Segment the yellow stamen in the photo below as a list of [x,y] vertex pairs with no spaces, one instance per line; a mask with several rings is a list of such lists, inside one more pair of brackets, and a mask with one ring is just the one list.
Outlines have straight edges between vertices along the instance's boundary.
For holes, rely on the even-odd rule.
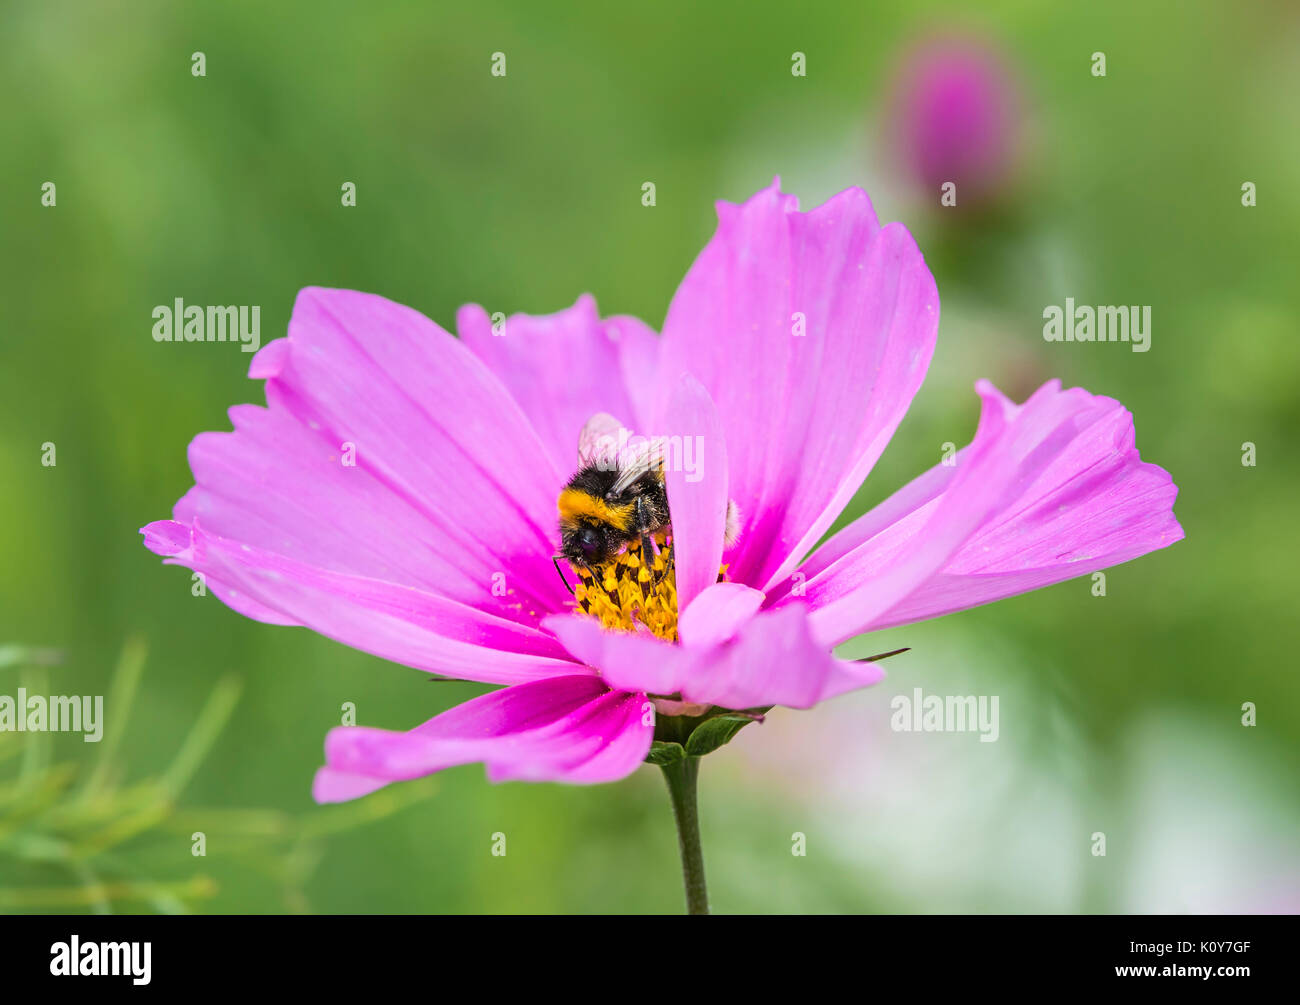
[[[677,598],[671,541],[665,533],[654,535],[660,550],[650,558],[642,559],[640,542],[635,542],[603,565],[590,570],[574,568],[579,580],[574,592],[580,609],[598,619],[605,629],[632,632],[643,626],[660,638],[670,642],[677,642]],[[724,579],[727,566],[723,565],[719,569],[718,582]]]
[[636,631],[638,623],[666,641],[677,642],[677,601],[674,570],[671,561],[671,547],[664,534],[659,554],[649,562],[642,560],[640,542],[634,543],[603,565],[592,570],[595,575],[584,575],[584,570],[575,569],[580,581],[575,593],[580,609],[599,619],[605,629],[621,631]]

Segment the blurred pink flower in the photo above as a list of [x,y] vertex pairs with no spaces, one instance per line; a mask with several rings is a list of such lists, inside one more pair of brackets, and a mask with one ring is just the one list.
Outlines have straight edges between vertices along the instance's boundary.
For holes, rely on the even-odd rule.
[[[1171,509],[1177,490],[1166,471],[1139,460],[1130,414],[1116,401],[1049,382],[1019,406],[981,380],[982,413],[974,439],[951,464],[934,467],[808,556],[877,461],[924,378],[935,344],[939,307],[935,284],[909,232],[899,224],[880,226],[865,192],[851,188],[806,214],[774,184],[741,205],[718,203],[719,229],[684,278],[659,336],[633,318],[600,319],[589,296],[554,316],[512,316],[499,336],[480,306],[458,312],[459,340],[414,310],[362,292],[306,288],[297,297],[287,337],[268,344],[252,359],[250,378],[266,380],[267,407],[232,407],[233,433],[201,433],[188,449],[196,482],[167,519],[142,528],[149,549],[205,575],[209,588],[235,611],[267,623],[305,626],[348,645],[433,673],[507,686],[437,716],[408,733],[349,726],[331,731],[313,792],[321,802],[345,799],[456,764],[484,761],[491,778],[599,782],[627,776],[646,758],[664,697],[736,710],[777,704],[803,708],[882,678],[877,665],[836,659],[831,648],[861,633],[960,610],[1127,561],[1183,537]],[[579,430],[601,411],[626,419],[641,431],[698,437],[705,451],[695,477],[670,465],[666,473],[679,620],[673,641],[642,631],[611,631],[575,609],[554,567],[556,498],[575,467]],[[740,532],[734,546],[723,545],[729,499],[739,506]]]
[[959,206],[991,196],[1009,181],[1018,160],[1021,128],[1022,100],[1007,62],[995,48],[977,37],[951,35],[932,38],[913,47],[903,56],[891,90],[887,120],[889,151],[907,174],[928,191],[937,194],[945,182],[956,183]]

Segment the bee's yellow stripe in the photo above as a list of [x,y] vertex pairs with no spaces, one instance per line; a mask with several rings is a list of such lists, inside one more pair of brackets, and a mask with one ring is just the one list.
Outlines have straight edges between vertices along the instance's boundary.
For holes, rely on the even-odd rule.
[[562,520],[571,523],[575,522],[581,517],[586,517],[597,522],[609,524],[623,531],[627,531],[631,524],[634,506],[630,503],[620,506],[611,506],[601,499],[588,493],[572,488],[565,488],[558,497],[558,509]]

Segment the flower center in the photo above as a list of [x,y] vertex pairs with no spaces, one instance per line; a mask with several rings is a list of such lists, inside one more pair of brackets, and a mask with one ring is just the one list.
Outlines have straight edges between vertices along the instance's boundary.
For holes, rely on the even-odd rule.
[[589,567],[574,565],[573,570],[580,581],[574,591],[579,609],[597,618],[607,630],[636,631],[639,624],[660,638],[670,642],[677,642],[677,598],[671,540],[668,532],[662,531],[653,535],[658,551],[647,558],[642,556],[641,541],[634,541],[603,564]]

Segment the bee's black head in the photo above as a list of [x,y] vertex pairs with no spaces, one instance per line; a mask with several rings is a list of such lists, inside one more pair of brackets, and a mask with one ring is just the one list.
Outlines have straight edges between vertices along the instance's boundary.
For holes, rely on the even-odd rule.
[[603,564],[618,548],[617,542],[612,541],[606,527],[587,523],[562,526],[561,539],[561,553],[572,565],[589,567]]

